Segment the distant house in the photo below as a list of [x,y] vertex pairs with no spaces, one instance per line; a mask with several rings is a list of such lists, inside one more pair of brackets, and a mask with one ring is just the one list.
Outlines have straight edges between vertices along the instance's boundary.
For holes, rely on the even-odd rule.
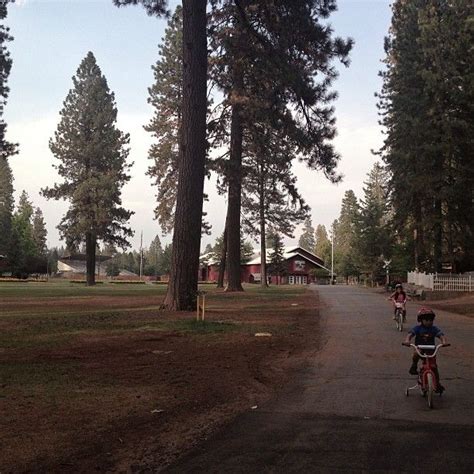
[[126,269],[121,269],[118,276],[120,277],[135,278],[139,278],[139,275],[133,272]]
[[[66,255],[58,259],[58,273],[64,276],[77,275],[82,274],[86,274],[86,254],[75,253],[73,254]],[[95,272],[97,276],[106,275],[106,267],[104,263],[111,259],[111,256],[101,255],[96,255],[96,268]]]
[[7,257],[6,255],[1,255],[0,253],[0,276],[4,270],[5,271],[8,267],[9,267]]
[[[284,247],[283,257],[286,263],[286,274],[280,277],[278,283],[276,275],[268,275],[269,283],[277,283],[295,285],[307,284],[315,281],[312,270],[322,269],[326,271],[330,274],[330,270],[325,267],[322,259],[316,255],[298,246]],[[201,257],[201,265],[199,277],[201,281],[217,281],[219,272],[219,262],[214,254],[206,254]],[[252,259],[241,267],[241,276],[242,282],[253,283],[260,283],[261,279],[261,258],[259,253],[254,255]],[[266,260],[268,266],[270,262],[270,257],[273,250],[268,250]]]

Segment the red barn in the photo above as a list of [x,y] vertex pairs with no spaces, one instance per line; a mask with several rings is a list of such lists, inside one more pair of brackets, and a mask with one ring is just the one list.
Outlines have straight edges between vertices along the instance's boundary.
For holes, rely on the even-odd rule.
[[[283,256],[287,265],[287,271],[285,276],[281,276],[278,283],[285,284],[294,284],[298,285],[312,283],[314,279],[311,274],[311,270],[318,269],[322,269],[327,270],[329,276],[330,271],[325,267],[322,259],[316,255],[298,246],[285,247]],[[201,256],[201,265],[199,277],[201,281],[217,281],[219,270],[219,264],[214,255],[206,255]],[[260,254],[256,254],[252,259],[241,267],[242,282],[253,283],[259,283],[261,276],[261,261]],[[277,283],[276,276],[268,275],[269,283]],[[270,260],[271,249],[267,253],[267,266]]]

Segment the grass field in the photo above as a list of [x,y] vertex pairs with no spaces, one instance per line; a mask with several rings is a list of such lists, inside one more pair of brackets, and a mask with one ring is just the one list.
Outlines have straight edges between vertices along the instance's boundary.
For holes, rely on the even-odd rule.
[[[79,472],[102,470],[158,469],[166,465],[235,414],[265,400],[288,375],[288,368],[304,361],[304,350],[315,342],[318,326],[315,297],[300,287],[280,286],[263,290],[256,286],[247,286],[245,293],[229,294],[206,285],[206,323],[196,322],[194,313],[181,312],[175,313],[159,310],[166,288],[160,285],[117,285],[103,284],[93,288],[67,282],[40,282],[14,283],[0,283],[0,430],[4,436],[0,446],[0,472],[33,470],[47,472],[67,469]],[[272,337],[256,338],[256,332],[270,332]]]

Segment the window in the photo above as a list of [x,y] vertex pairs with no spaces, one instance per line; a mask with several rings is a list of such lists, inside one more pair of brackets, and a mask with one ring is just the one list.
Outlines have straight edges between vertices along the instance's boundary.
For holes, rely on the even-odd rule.
[[295,260],[295,271],[304,271],[305,269],[305,264],[306,262],[302,260]]

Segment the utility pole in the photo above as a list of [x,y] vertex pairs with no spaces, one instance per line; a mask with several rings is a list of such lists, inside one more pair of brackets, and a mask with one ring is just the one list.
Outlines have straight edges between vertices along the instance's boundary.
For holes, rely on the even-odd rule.
[[98,264],[97,266],[98,270],[97,275],[98,273],[98,279],[100,279],[100,275],[101,259],[101,249],[99,244],[98,249]]
[[140,281],[142,280],[143,270],[143,231],[141,231],[140,251],[140,262],[139,273],[139,277]]
[[331,285],[334,284],[334,225],[332,226],[331,239]]
[[386,270],[386,286],[388,289],[390,282],[390,269],[391,259],[385,260],[382,255],[382,257],[384,262],[384,267]]
[[414,242],[414,257],[415,271],[418,271],[418,265],[419,267],[418,260],[419,259],[418,252],[418,235],[417,228],[415,228],[413,232]]

